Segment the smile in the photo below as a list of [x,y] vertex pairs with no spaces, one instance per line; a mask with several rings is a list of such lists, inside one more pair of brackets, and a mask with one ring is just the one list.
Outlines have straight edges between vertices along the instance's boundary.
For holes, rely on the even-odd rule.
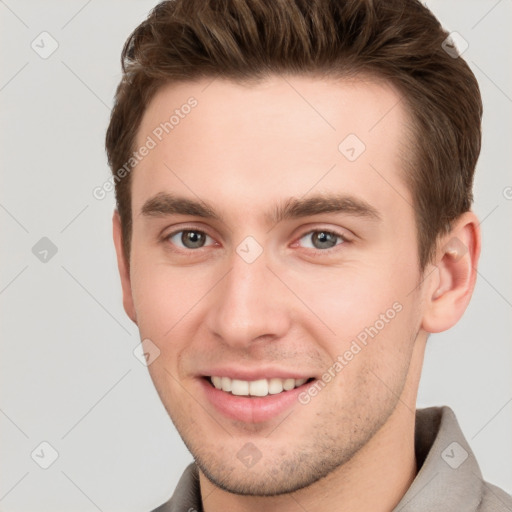
[[224,376],[213,376],[208,378],[213,386],[217,389],[236,396],[247,396],[264,397],[268,395],[273,395],[292,390],[306,383],[309,379],[303,378],[299,379],[289,378],[284,379],[278,378],[261,379],[250,381],[234,379]]
[[289,412],[291,408],[299,405],[298,397],[311,382],[317,380],[313,378],[279,378],[275,377],[267,378],[261,378],[260,372],[260,378],[252,380],[245,380],[232,378],[225,376],[204,376],[198,379],[206,400],[216,411],[226,418],[246,423],[259,423],[272,420]]

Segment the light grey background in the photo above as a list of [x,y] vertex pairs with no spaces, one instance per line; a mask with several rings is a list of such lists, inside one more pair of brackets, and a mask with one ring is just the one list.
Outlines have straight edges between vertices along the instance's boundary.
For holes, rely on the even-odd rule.
[[[111,233],[114,193],[99,202],[91,193],[109,177],[103,146],[114,91],[120,77],[119,55],[129,32],[145,18],[154,1],[130,0],[48,1],[0,0],[0,43],[1,161],[0,216],[3,237],[0,272],[0,296],[2,316],[0,404],[1,453],[0,511],[148,511],[169,498],[183,469],[191,459],[160,402],[145,367],[132,355],[139,339],[137,330],[124,313]],[[464,54],[480,82],[485,106],[483,148],[477,171],[474,209],[482,221],[484,243],[477,286],[471,305],[460,323],[451,331],[430,337],[418,402],[418,407],[447,404],[453,408],[487,480],[512,493],[512,312],[512,246],[512,195],[511,154],[512,96],[511,37],[512,0],[432,1],[426,2],[449,30],[459,32],[470,45]],[[60,46],[45,60],[30,46],[46,30]],[[59,251],[45,263],[34,255],[31,248],[43,237],[48,237]],[[48,462],[51,450],[39,444],[45,440],[59,453],[56,461],[45,471],[32,458]],[[45,38],[45,52],[52,42]]]

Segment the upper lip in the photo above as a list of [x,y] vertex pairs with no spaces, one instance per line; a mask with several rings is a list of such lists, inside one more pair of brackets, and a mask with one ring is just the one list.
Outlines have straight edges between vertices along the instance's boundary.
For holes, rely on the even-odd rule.
[[251,369],[245,368],[223,366],[208,369],[199,373],[201,377],[206,377],[217,376],[246,381],[254,381],[262,379],[280,378],[281,379],[308,379],[314,376],[311,374],[306,374],[292,370],[268,367]]

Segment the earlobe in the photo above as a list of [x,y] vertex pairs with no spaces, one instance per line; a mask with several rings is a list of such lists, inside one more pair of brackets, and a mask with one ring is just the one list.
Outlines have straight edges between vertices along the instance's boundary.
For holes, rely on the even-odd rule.
[[116,209],[113,215],[113,236],[117,259],[118,268],[120,276],[123,296],[123,306],[126,313],[131,320],[137,325],[137,322],[131,287],[130,271],[128,262],[126,260],[123,248],[123,242],[120,215]]
[[474,288],[477,274],[476,270],[480,253],[481,239],[479,223],[477,218],[473,212],[466,212],[457,219],[449,233],[440,240],[434,264],[435,268],[430,280],[431,286],[427,293],[426,300],[427,302],[423,318],[422,326],[425,331],[432,333],[441,332],[450,328],[461,318],[471,298]]

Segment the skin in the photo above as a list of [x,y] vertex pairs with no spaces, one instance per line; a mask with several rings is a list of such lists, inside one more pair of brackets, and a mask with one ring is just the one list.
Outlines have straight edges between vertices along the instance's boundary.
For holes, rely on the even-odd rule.
[[[114,234],[126,313],[139,327],[141,339],[149,338],[161,352],[148,370],[164,405],[199,467],[202,499],[206,512],[226,510],[252,511],[271,510],[391,510],[406,492],[417,472],[414,450],[415,405],[427,334],[448,329],[462,316],[473,290],[480,247],[479,223],[472,211],[463,214],[440,240],[434,261],[421,272],[411,194],[403,181],[401,155],[407,153],[407,115],[398,93],[388,84],[368,79],[321,80],[306,76],[273,77],[249,86],[218,79],[163,86],[148,106],[139,129],[136,146],[140,147],[155,128],[193,95],[199,103],[136,167],[132,176],[133,227],[130,264],[123,258],[119,217],[114,213]],[[287,413],[263,422],[241,422],[226,418],[206,399],[198,373],[225,363],[247,368],[276,367],[319,378],[350,346],[352,340],[398,302],[402,309],[306,406],[298,402]],[[264,214],[285,200],[339,192],[366,203],[378,212],[379,220],[342,211],[269,222]],[[183,214],[145,215],[140,212],[147,200],[162,192],[208,203],[223,219],[209,219]],[[352,163],[338,149],[338,144],[351,132],[363,140],[367,149]],[[252,236],[264,251],[253,263],[247,263],[235,250],[247,236]],[[180,235],[168,237],[181,229],[198,230],[208,234],[201,248],[186,248]],[[262,458],[248,469],[236,456],[247,442],[255,445]],[[335,232],[335,245],[327,252],[311,231]]]

